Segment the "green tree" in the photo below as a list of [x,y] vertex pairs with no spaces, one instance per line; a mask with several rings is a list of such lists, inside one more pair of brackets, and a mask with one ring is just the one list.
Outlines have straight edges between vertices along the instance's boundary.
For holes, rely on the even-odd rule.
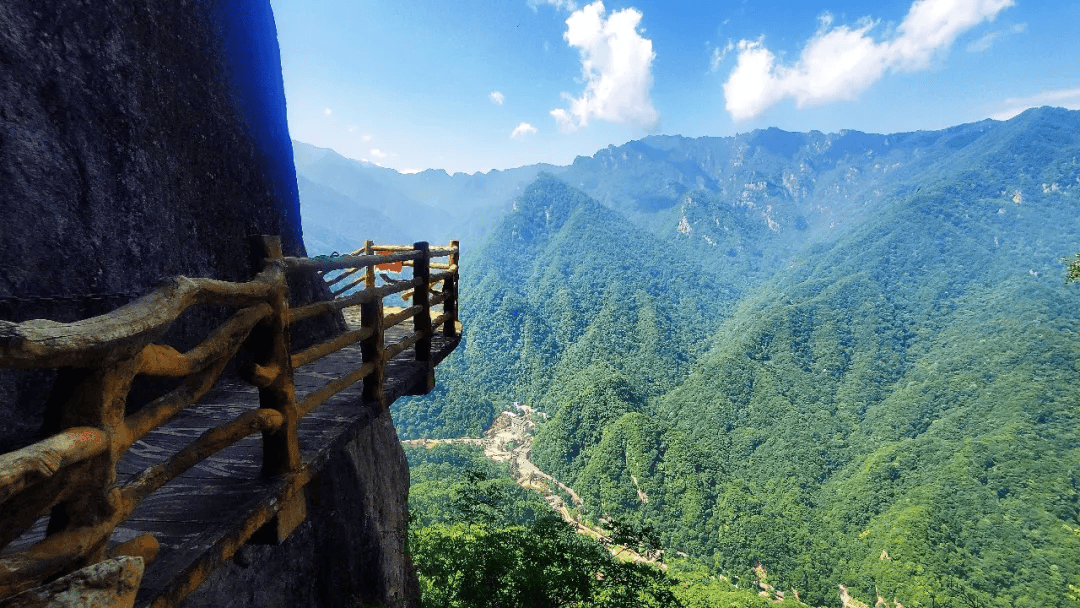
[[1073,260],[1068,264],[1067,269],[1066,282],[1069,283],[1080,281],[1080,253],[1077,253],[1074,260]]
[[442,524],[419,529],[410,534],[410,551],[421,583],[422,607],[427,608],[607,607],[614,608],[653,607],[677,607],[682,605],[669,588],[675,583],[652,565],[616,561],[603,545],[577,533],[572,526],[554,517],[547,517],[530,523],[499,528],[482,523]]

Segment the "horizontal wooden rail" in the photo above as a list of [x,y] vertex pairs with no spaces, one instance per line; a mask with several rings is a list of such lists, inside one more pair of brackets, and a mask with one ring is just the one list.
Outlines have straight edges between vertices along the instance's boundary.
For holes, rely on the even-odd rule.
[[387,296],[403,292],[413,287],[416,283],[412,279],[401,282],[370,289],[339,299],[323,302],[319,302],[291,309],[289,320],[290,324],[303,319],[339,311],[345,308],[359,305],[381,299]]
[[383,320],[383,327],[387,328],[395,326],[406,320],[413,318],[414,316],[424,311],[421,306],[412,306],[385,316]]
[[376,362],[368,362],[343,377],[331,381],[322,387],[312,392],[299,403],[297,408],[301,416],[305,415],[313,409],[334,395],[371,374],[376,368]]
[[292,356],[292,368],[297,368],[322,358],[345,347],[370,337],[373,330],[369,328],[362,329],[346,332],[337,337],[311,347]]
[[99,429],[88,427],[77,427],[68,429],[45,440],[10,453],[0,455],[0,504],[35,482],[51,477],[64,468],[101,454],[109,447],[108,437]]
[[[373,245],[371,250],[381,253],[386,252],[390,253],[407,252],[415,252],[415,245]],[[448,247],[430,248],[429,253],[429,257],[444,257],[453,253],[457,253],[459,249],[458,245],[453,244]],[[337,256],[336,260],[346,256]],[[362,250],[359,248],[354,254]]]
[[393,358],[410,347],[416,344],[416,342],[424,337],[419,331],[412,333],[386,348],[385,353],[385,357],[388,359]]
[[272,266],[257,275],[255,279],[246,283],[235,283],[210,279],[193,279],[181,276],[169,280],[155,291],[112,312],[84,320],[67,323],[38,319],[17,323],[0,320],[0,366],[24,369],[66,367],[81,367],[96,368],[108,363],[133,356],[151,342],[161,337],[171,324],[189,307],[199,304],[250,306],[265,300],[276,282],[280,280],[281,267]]
[[245,339],[256,324],[271,314],[271,306],[264,302],[237,312],[224,324],[217,329],[204,341],[187,353],[182,354],[167,345],[149,344],[138,355],[139,373],[151,376],[184,377],[202,370],[215,360],[219,359]]
[[402,252],[407,251],[411,252],[415,250],[413,245],[376,245],[372,244],[372,250],[378,252]]
[[447,272],[431,273],[429,280],[429,284],[431,284],[443,281],[447,279],[455,278],[457,275],[457,273],[453,271],[445,271]]
[[[365,397],[386,406],[382,390],[388,361],[414,346],[417,361],[429,361],[432,333],[441,326],[448,335],[457,331],[458,245],[430,249],[425,242],[409,246],[368,244],[348,255],[325,258],[283,257],[277,237],[263,237],[264,267],[251,282],[239,283],[200,278],[175,277],[145,296],[107,314],[68,324],[39,319],[17,323],[0,320],[0,366],[27,369],[59,368],[55,390],[66,429],[32,445],[0,457],[0,548],[4,547],[41,514],[53,512],[46,538],[28,549],[0,559],[0,599],[72,570],[75,564],[93,563],[106,557],[105,542],[141,501],[191,467],[253,433],[263,434],[263,473],[291,480],[288,500],[302,522],[304,506],[295,507],[298,489],[310,475],[301,464],[297,434],[298,420],[337,393],[362,380]],[[260,389],[260,406],[208,431],[165,461],[141,472],[127,484],[116,488],[118,459],[137,441],[203,398],[242,348],[257,348],[240,375]],[[158,342],[180,314],[195,305],[229,305],[237,310],[198,345],[184,353]],[[332,314],[359,305],[362,325],[294,354],[288,351],[288,325],[320,314]],[[356,368],[312,391],[297,404],[291,370],[315,361],[360,342],[363,360]],[[336,295],[361,286],[357,293],[290,309],[287,298],[287,271],[320,271],[327,286],[349,284],[332,292]],[[126,396],[136,375],[179,378],[180,385],[125,418]],[[157,553],[157,541],[144,534],[114,549],[114,554],[138,554],[149,560]],[[413,277],[376,286],[374,269],[380,265],[397,263],[412,269]],[[393,344],[383,345],[384,330],[412,319],[414,330]],[[172,606],[205,577],[198,574],[169,594]],[[408,297],[412,291],[415,303],[404,308],[382,307],[384,297]],[[246,542],[255,529],[236,532],[234,544]],[[260,526],[276,512],[277,507],[256,517]],[[431,263],[432,258],[449,256],[447,264]],[[432,307],[442,305],[442,313],[432,320]],[[281,539],[291,528],[277,528]],[[331,270],[346,271],[327,277]]]
[[207,430],[196,440],[164,462],[144,471],[136,478],[124,486],[121,492],[122,500],[134,502],[133,508],[148,495],[199,462],[256,432],[273,432],[283,424],[284,419],[280,412],[269,409],[258,409],[243,414],[229,423]]
[[361,268],[353,268],[348,271],[335,276],[331,279],[327,280],[327,285],[331,287],[337,283],[364,269]]
[[[435,270],[448,270],[452,271],[456,273],[458,269],[456,264],[444,263],[439,263],[431,262],[429,264],[429,268]],[[413,262],[404,262],[403,265],[407,267],[413,266]]]
[[452,315],[448,313],[444,313],[435,318],[432,322],[432,327],[436,328],[444,325],[452,320]]
[[416,259],[420,254],[416,252],[407,252],[387,255],[377,255],[341,256],[329,258],[309,258],[285,257],[284,262],[288,271],[307,270],[327,270],[350,268],[364,268],[375,265]]

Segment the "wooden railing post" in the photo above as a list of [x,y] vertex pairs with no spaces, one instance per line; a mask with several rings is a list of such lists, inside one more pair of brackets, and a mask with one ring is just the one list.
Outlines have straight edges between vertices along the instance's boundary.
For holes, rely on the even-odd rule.
[[[95,427],[104,431],[109,440],[109,449],[89,461],[86,478],[80,481],[87,490],[76,499],[58,504],[52,509],[47,529],[48,536],[60,532],[67,528],[95,526],[110,518],[119,506],[113,488],[116,482],[116,466],[123,452],[125,428],[124,419],[127,398],[132,381],[138,370],[137,358],[127,358],[93,370],[60,368],[46,407],[45,433],[51,435],[64,429],[76,427]],[[77,569],[104,559],[106,546],[104,539],[99,546],[91,548],[79,563],[68,565],[72,569]]]
[[[365,276],[367,289],[373,289],[376,283],[375,266],[371,265],[367,267]],[[373,247],[375,243],[371,240],[366,240],[364,245],[363,252],[366,255],[372,255],[374,251]]]
[[256,329],[266,334],[262,343],[269,352],[263,353],[265,358],[254,375],[259,391],[261,407],[281,412],[284,422],[276,431],[263,433],[264,447],[263,474],[269,476],[298,471],[301,465],[301,461],[297,435],[298,420],[288,326],[288,284],[285,276],[280,236],[262,236],[266,264],[279,266],[275,287],[270,299],[272,314]]
[[[382,298],[376,297],[372,301],[361,304],[361,328],[371,328],[371,336],[361,341],[361,354],[363,364],[373,363],[374,369],[363,380],[364,384],[362,398],[366,401],[374,401],[385,407],[389,406],[385,402],[384,390],[386,358],[383,349],[384,334],[383,319],[383,305]],[[370,266],[368,272],[373,272]]]
[[413,304],[422,308],[414,317],[414,332],[419,336],[414,346],[417,361],[427,366],[424,371],[425,381],[422,395],[433,390],[435,384],[434,369],[431,360],[432,329],[430,300],[429,296],[430,270],[429,243],[425,242],[416,242],[413,249],[420,252],[420,256],[414,261],[413,276],[419,284],[413,287]]
[[446,296],[443,306],[444,314],[448,315],[448,320],[443,326],[443,334],[449,336],[457,336],[458,306],[459,254],[460,246],[458,240],[450,240],[450,248],[454,250],[447,259],[453,273],[452,277],[445,280],[443,290]]
[[414,270],[413,275],[419,284],[414,287],[414,305],[421,307],[421,311],[414,316],[414,331],[420,335],[415,345],[416,361],[430,361],[432,331],[429,298],[430,265],[429,248],[428,242],[416,242],[413,248],[422,254],[414,261]]

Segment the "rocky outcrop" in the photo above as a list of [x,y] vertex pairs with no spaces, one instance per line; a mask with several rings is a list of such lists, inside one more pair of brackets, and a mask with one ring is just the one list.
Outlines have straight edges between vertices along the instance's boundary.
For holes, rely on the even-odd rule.
[[2,608],[55,608],[68,606],[82,608],[129,608],[133,606],[144,566],[142,558],[125,556],[92,565],[36,588],[28,590],[6,600],[0,600]]

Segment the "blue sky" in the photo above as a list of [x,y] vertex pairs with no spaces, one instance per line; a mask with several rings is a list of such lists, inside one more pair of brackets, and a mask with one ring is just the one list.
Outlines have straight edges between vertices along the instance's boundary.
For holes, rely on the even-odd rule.
[[1073,0],[918,0],[877,2],[769,0],[720,2],[669,0],[586,2],[570,0],[271,0],[278,28],[291,137],[404,172],[433,168],[472,173],[536,163],[569,164],[576,157],[651,134],[727,136],[771,126],[793,131],[854,129],[882,133],[934,129],[989,118],[1004,119],[1028,107],[1051,104],[1080,110],[1080,2]]

